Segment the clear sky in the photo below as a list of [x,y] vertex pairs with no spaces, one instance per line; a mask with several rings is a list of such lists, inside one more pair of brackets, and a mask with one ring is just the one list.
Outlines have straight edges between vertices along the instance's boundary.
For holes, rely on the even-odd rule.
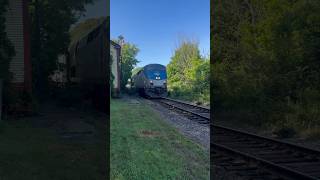
[[116,39],[119,35],[123,35],[126,41],[137,45],[140,51],[137,57],[140,62],[137,66],[143,66],[152,63],[159,63],[164,65],[168,64],[175,48],[177,46],[179,37],[187,37],[192,39],[196,39],[199,43],[200,51],[203,55],[209,55],[210,49],[210,0],[110,0],[110,16],[111,20],[110,24],[111,32],[111,39]]

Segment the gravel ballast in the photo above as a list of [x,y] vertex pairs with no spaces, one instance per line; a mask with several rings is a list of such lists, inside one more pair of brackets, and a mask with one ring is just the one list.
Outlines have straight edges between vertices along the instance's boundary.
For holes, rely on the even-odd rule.
[[210,127],[207,125],[200,124],[174,112],[151,100],[139,98],[140,101],[142,101],[147,104],[151,107],[153,108],[153,110],[160,114],[160,115],[164,121],[165,121],[177,129],[180,133],[184,135],[193,141],[201,145],[207,150],[209,151],[210,147]]

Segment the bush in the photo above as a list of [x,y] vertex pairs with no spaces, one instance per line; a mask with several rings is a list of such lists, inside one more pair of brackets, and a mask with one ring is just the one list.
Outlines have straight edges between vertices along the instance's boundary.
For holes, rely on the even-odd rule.
[[33,115],[37,112],[38,108],[38,106],[37,101],[33,95],[26,91],[12,88],[8,85],[6,85],[4,89],[4,96],[3,101],[4,111],[4,115],[26,116]]
[[183,41],[180,45],[176,50],[174,55],[171,59],[171,61],[167,67],[168,79],[168,88],[171,97],[181,99],[188,101],[193,101],[198,104],[209,104],[210,98],[210,64],[208,59],[200,55],[197,42],[189,41]]

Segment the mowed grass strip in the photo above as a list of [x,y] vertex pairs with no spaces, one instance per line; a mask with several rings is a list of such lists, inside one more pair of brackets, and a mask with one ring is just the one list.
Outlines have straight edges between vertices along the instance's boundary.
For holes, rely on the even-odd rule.
[[157,113],[145,104],[131,104],[123,100],[111,100],[111,125],[110,129],[111,135],[111,179],[160,179],[209,179],[209,152],[205,151],[201,146],[190,141],[183,136],[175,129],[163,121]]

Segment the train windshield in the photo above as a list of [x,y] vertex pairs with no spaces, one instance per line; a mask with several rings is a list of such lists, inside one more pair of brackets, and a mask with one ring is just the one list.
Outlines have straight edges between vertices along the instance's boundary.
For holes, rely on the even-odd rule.
[[150,70],[145,72],[147,77],[149,78],[147,79],[158,80],[167,79],[166,71],[164,70]]

